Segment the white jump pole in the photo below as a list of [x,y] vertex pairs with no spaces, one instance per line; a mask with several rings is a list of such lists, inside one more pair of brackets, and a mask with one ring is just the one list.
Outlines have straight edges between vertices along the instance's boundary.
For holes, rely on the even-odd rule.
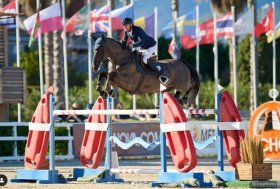
[[[68,114],[77,115],[138,115],[145,114],[143,115],[154,114],[159,115],[160,111],[159,109],[146,109],[132,110],[134,109],[126,110],[114,110],[110,109],[112,110],[54,110],[53,113],[55,115],[70,115]],[[212,114],[216,114],[217,111],[214,109],[185,109],[183,110],[185,114],[203,114],[207,115]]]

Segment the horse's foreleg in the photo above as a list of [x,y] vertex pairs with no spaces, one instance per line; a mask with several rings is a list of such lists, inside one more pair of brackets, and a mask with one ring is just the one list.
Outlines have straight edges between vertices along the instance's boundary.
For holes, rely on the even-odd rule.
[[99,74],[98,73],[97,84],[96,90],[98,91],[102,91],[102,80],[105,79],[107,80],[108,73],[102,72]]
[[102,81],[103,79],[107,79],[108,75],[108,73],[104,72],[100,72],[102,73],[98,74],[97,82],[97,86],[96,89],[99,93],[100,97],[101,95],[103,99],[106,99],[107,98],[107,94],[102,88]]
[[113,73],[109,73],[107,78],[105,86],[106,86],[105,89],[106,93],[110,96],[112,96],[113,92],[113,89],[111,84],[112,74]]

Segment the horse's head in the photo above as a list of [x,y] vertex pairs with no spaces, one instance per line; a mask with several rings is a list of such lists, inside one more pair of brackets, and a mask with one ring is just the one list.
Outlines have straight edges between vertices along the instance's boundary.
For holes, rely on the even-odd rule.
[[94,49],[93,58],[92,67],[95,73],[96,72],[97,72],[99,68],[101,63],[105,60],[108,59],[108,55],[107,52],[105,48],[107,39],[106,39],[104,35],[102,35],[102,37],[97,38],[95,42]]

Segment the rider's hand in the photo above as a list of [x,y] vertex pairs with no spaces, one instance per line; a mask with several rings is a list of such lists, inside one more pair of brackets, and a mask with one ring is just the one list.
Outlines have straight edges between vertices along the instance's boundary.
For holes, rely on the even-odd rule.
[[126,48],[126,43],[123,41],[120,42],[123,49]]
[[132,50],[132,52],[137,51],[141,50],[140,49],[140,47],[133,47]]
[[127,45],[127,48],[132,49],[133,49],[133,45],[131,43]]

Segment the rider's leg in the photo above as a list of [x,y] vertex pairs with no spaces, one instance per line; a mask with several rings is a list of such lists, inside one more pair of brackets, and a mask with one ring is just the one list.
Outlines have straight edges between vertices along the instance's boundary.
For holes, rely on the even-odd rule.
[[156,65],[156,61],[155,63],[150,57],[156,52],[156,45],[146,50],[146,52],[144,54],[143,58],[143,62],[147,64],[152,70],[156,72],[159,77],[160,82],[164,85],[166,85],[167,84],[169,79],[168,78],[164,73],[164,71],[162,67],[158,65]]

